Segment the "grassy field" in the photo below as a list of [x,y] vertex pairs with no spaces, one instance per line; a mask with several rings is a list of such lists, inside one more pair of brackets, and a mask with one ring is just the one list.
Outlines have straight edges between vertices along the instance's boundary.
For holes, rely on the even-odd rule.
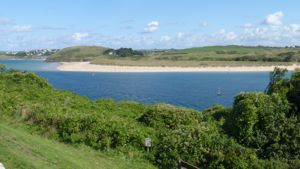
[[[300,49],[294,48],[282,48],[260,47],[256,47],[234,46],[211,46],[209,47],[204,47],[184,49],[179,51],[163,52],[154,53],[151,55],[154,59],[158,60],[181,61],[249,61],[256,62],[254,61],[272,62],[277,61],[274,59],[282,59],[279,57],[283,57],[288,54],[293,52],[293,57],[298,58],[300,55]],[[296,60],[289,60],[291,61],[297,61]]]
[[131,159],[123,155],[118,155],[106,153],[102,153],[85,146],[75,146],[68,145],[51,140],[45,138],[34,134],[30,134],[24,127],[12,125],[6,122],[0,121],[0,162],[8,169],[58,169],[122,169],[126,168],[137,169],[149,169],[156,168],[148,162],[136,159]]
[[61,62],[66,61],[64,62],[73,61],[89,61],[95,59],[95,58],[101,56],[104,51],[108,49],[109,48],[94,46],[73,46],[75,47],[71,47],[63,49],[47,58],[47,61],[54,62]]
[[149,50],[141,51],[145,54],[142,56],[134,56],[122,57],[115,55],[105,55],[103,52],[109,48],[90,46],[80,46],[78,47],[66,48],[48,58],[48,61],[56,61],[60,62],[63,61],[67,62],[74,61],[89,61],[94,64],[107,65],[134,66],[167,66],[184,67],[227,66],[259,66],[282,65],[290,65],[296,63],[300,60],[300,48],[265,47],[229,46],[216,46],[193,48],[178,50]]
[[14,57],[12,57],[4,55],[0,55],[0,60],[3,60],[14,59]]
[[230,66],[234,67],[237,66],[272,66],[276,65],[281,66],[285,66],[289,65],[296,64],[296,62],[262,62],[240,61],[204,61],[182,60],[178,60],[174,61],[170,60],[158,60],[150,58],[137,59],[127,58],[116,58],[102,57],[97,59],[90,62],[93,64],[104,65],[130,66],[150,66],[175,67],[216,67],[221,66],[219,67]]

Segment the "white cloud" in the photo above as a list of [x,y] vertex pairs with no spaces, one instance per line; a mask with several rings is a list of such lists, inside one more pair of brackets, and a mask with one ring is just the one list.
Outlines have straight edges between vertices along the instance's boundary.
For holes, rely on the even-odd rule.
[[42,26],[35,27],[35,29],[42,30],[47,30],[54,31],[65,30],[69,29],[66,27],[62,27],[48,26],[44,26],[46,25]]
[[[44,29],[49,30],[56,30],[61,28],[43,27],[24,25],[15,24],[11,25],[1,25],[0,28],[0,50],[10,49],[13,50],[19,49],[50,48],[58,48],[80,44],[85,45],[91,45],[100,44],[104,46],[115,48],[126,47],[130,47],[140,49],[167,48],[183,48],[199,46],[220,45],[230,45],[234,44],[241,45],[255,45],[278,46],[291,46],[300,44],[300,24],[296,23],[292,24],[283,24],[283,12],[277,12],[266,17],[264,24],[257,23],[259,24],[248,23],[234,27],[225,29],[220,29],[211,33],[199,32],[199,26],[204,26],[208,24],[198,22],[198,32],[183,30],[176,32],[173,35],[171,32],[160,35],[149,36],[149,34],[133,33],[118,36],[116,35],[105,35],[94,32],[80,32],[82,31],[67,33],[58,33],[52,37],[51,35],[42,36],[34,30],[40,30]],[[149,33],[157,31],[160,27],[160,23],[157,21],[150,21],[145,27],[143,33]],[[32,31],[29,33],[15,33],[18,32],[25,32]]]
[[234,32],[233,31],[229,32],[228,32],[224,29],[220,29],[218,32],[212,35],[217,42],[217,39],[221,40],[222,42],[222,40],[229,41],[234,40],[238,38],[238,35]]
[[170,41],[171,39],[171,37],[166,35],[161,37],[161,41]]
[[32,30],[32,26],[30,25],[15,25],[17,26],[13,26],[11,29],[12,32],[31,32]]
[[178,32],[177,34],[177,38],[182,38],[185,34],[182,32]]
[[200,22],[200,26],[203,27],[207,27],[208,25],[209,24],[205,21],[204,20],[201,24]]
[[282,25],[283,21],[282,23],[282,20],[284,16],[283,12],[279,11],[280,12],[276,12],[267,16],[264,22],[265,24],[275,26]]
[[144,29],[145,34],[146,33],[150,33],[154,32],[159,29],[160,23],[157,21],[151,21],[151,23],[150,21]]
[[89,36],[89,34],[87,33],[83,33],[77,32],[72,35],[72,39],[74,39],[76,41],[80,41]]
[[248,29],[248,28],[252,28],[254,26],[250,23],[247,23],[243,25],[243,28]]
[[220,29],[218,33],[219,34],[223,34],[227,31],[224,29]]
[[298,24],[292,24],[291,23],[290,28],[292,32],[296,32],[300,31],[300,25]]
[[237,34],[233,32],[230,32],[226,34],[225,38],[228,40],[234,40],[239,37],[238,36]]
[[16,23],[12,20],[7,18],[0,18],[0,25],[12,25]]

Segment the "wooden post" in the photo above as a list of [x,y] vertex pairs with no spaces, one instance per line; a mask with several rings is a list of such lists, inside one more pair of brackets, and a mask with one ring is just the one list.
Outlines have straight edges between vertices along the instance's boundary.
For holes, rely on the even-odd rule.
[[178,163],[178,169],[199,169],[199,168],[188,163],[181,160],[179,160]]
[[178,163],[178,169],[182,169],[181,162],[181,160],[179,160]]

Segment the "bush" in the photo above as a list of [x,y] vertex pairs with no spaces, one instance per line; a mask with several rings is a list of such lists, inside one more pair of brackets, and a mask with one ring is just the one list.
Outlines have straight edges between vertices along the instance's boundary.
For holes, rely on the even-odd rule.
[[138,120],[143,123],[147,126],[157,128],[172,129],[170,130],[176,129],[182,125],[194,125],[198,124],[201,119],[201,115],[200,113],[193,110],[186,109],[182,108],[179,108],[172,106],[164,104],[159,104],[151,106],[146,110],[146,111]]
[[[273,73],[267,94],[261,93],[246,93],[236,96],[232,109],[216,105],[202,112],[163,104],[148,106],[132,102],[116,102],[110,99],[92,101],[85,97],[78,96],[67,91],[54,90],[47,81],[32,73],[12,71],[4,69],[0,74],[0,118],[9,117],[35,127],[40,133],[67,143],[76,144],[84,144],[99,150],[110,150],[126,152],[133,150],[136,154],[142,154],[161,168],[175,168],[179,159],[180,159],[203,168],[299,168],[300,148],[300,138],[298,106],[298,70],[289,78],[285,79],[285,73],[280,71]],[[147,136],[152,139],[153,147],[149,154],[144,154],[144,140]],[[292,109],[294,113],[289,113]]]
[[217,129],[212,128],[208,125],[198,125],[196,126],[191,126],[183,127],[179,129],[175,130],[170,133],[164,133],[159,137],[160,143],[156,148],[155,155],[155,163],[161,168],[176,168],[177,163],[175,162],[181,159],[199,167],[202,168],[249,168],[252,161],[256,160],[256,156],[255,152],[249,149],[243,147],[239,145],[232,140],[226,137],[219,134]]
[[282,98],[276,94],[268,95],[261,93],[249,93],[238,95],[235,99],[233,110],[233,126],[234,136],[243,146],[254,148],[258,150],[258,155],[263,158],[281,158],[294,159],[299,157],[300,145],[299,135],[300,131],[292,127],[300,126],[296,119],[287,118],[285,113],[289,111],[289,104],[286,98]]

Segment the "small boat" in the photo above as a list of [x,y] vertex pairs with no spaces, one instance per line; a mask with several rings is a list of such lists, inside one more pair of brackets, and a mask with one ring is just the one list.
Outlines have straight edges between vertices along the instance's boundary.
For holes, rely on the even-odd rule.
[[220,88],[218,88],[217,95],[218,96],[222,96],[223,94]]

